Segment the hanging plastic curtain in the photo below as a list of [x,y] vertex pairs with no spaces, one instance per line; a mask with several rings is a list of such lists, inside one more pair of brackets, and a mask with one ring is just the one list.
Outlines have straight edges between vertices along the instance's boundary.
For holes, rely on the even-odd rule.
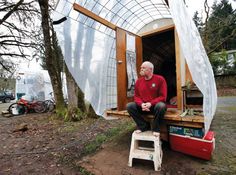
[[200,35],[193,21],[187,11],[184,1],[180,0],[170,0],[169,2],[171,14],[177,31],[180,42],[181,49],[190,70],[193,80],[203,95],[203,109],[204,115],[205,133],[209,130],[211,122],[215,113],[217,102],[217,97],[215,81],[212,68],[202,43]]

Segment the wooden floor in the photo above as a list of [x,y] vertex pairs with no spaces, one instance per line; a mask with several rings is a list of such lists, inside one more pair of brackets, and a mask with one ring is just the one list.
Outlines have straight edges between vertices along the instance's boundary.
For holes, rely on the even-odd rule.
[[[179,110],[173,109],[168,109],[165,114],[164,120],[168,121],[179,122],[191,122],[195,123],[204,124],[204,117],[199,115],[191,116],[187,116],[181,117],[180,114],[183,113]],[[113,110],[109,110],[106,112],[108,117],[110,116],[125,117],[130,117],[127,111],[126,110],[122,111]],[[147,118],[152,118],[152,115],[148,115]]]

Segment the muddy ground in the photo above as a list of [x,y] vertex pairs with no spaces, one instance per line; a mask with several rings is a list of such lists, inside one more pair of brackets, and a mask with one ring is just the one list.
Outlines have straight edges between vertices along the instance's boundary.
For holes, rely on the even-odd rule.
[[[0,175],[15,174],[44,174],[63,174],[67,175],[82,174],[111,175],[132,175],[163,174],[167,175],[184,174],[188,175],[195,174],[236,174],[236,105],[236,97],[226,97],[224,98],[219,98],[219,101],[216,114],[212,123],[211,128],[215,133],[216,137],[216,148],[211,160],[207,161],[172,151],[167,143],[163,143],[163,151],[164,153],[161,172],[155,172],[153,169],[153,163],[150,161],[135,160],[132,168],[127,166],[132,131],[135,129],[132,120],[127,118],[117,120],[89,119],[74,123],[67,122],[57,119],[51,114],[26,114],[28,115],[9,118],[0,117]],[[27,129],[19,131],[23,125]],[[95,153],[94,149],[99,149]],[[104,143],[100,147],[100,143]]]

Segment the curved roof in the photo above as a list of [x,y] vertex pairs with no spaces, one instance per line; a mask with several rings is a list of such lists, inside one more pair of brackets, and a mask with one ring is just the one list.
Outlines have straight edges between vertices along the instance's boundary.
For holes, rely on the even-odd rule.
[[69,17],[90,27],[105,33],[108,34],[111,32],[109,28],[78,12],[73,9],[73,4],[76,3],[97,15],[114,24],[115,25],[133,33],[137,33],[141,28],[149,23],[158,19],[165,18],[172,18],[170,13],[169,8],[164,0],[59,0],[56,11],[62,15]]

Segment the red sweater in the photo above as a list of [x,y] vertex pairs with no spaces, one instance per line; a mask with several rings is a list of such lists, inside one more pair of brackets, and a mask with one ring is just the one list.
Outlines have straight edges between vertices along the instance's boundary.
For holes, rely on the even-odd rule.
[[139,78],[136,82],[135,85],[135,89],[134,100],[137,105],[142,106],[140,105],[145,102],[149,102],[153,105],[152,106],[158,103],[159,102],[165,102],[167,97],[167,85],[165,80],[162,76],[158,75],[153,75],[151,79],[149,80],[145,80],[144,77]]

